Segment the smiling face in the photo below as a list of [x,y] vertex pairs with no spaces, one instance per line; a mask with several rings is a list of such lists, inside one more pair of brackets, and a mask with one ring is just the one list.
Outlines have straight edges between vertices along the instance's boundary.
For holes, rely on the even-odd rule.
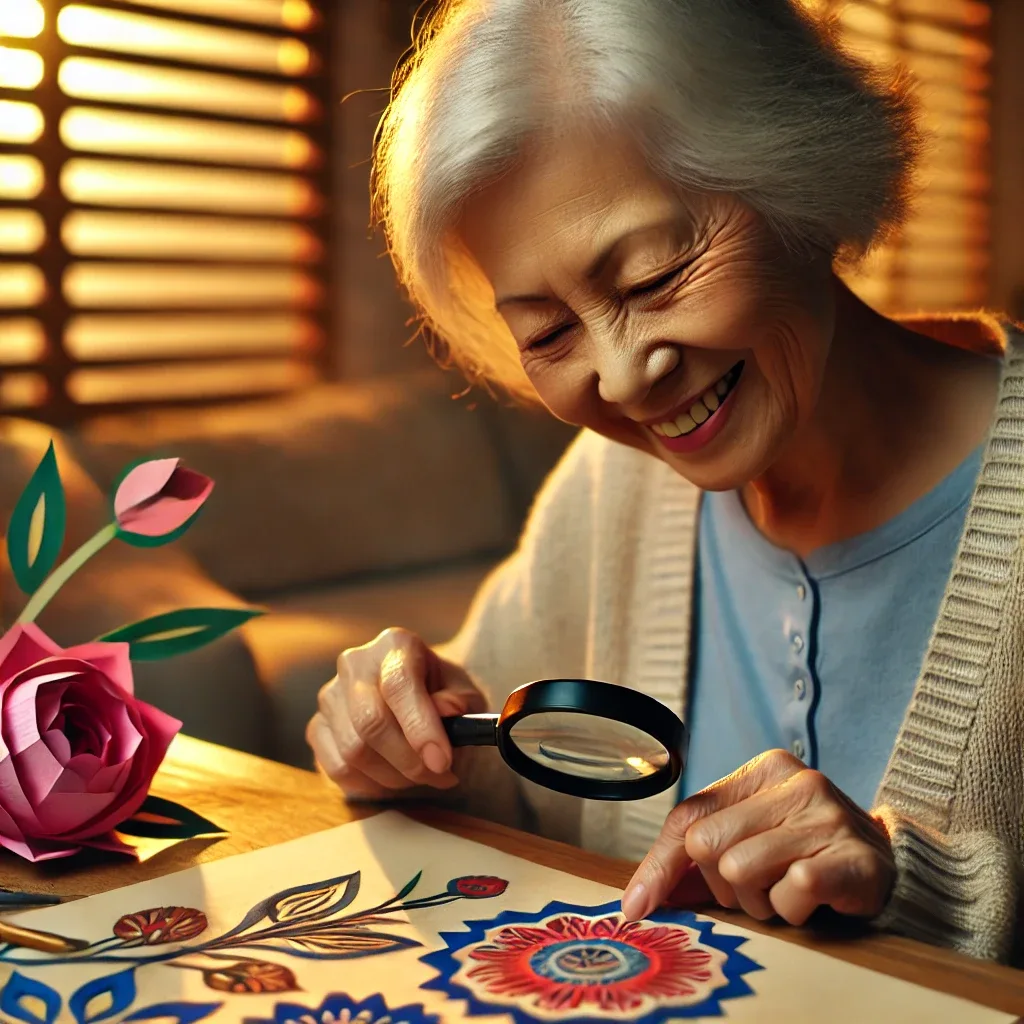
[[754,212],[729,196],[685,197],[657,179],[635,152],[583,137],[534,154],[521,167],[477,194],[465,205],[459,236],[494,288],[496,305],[516,340],[525,370],[542,401],[556,417],[657,455],[698,486],[715,491],[743,486],[765,472],[816,407],[832,335],[832,279],[827,259],[812,264],[789,253]]

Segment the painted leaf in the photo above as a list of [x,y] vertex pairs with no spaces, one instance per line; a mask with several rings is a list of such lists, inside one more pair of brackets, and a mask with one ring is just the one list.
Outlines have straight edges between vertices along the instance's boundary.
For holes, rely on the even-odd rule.
[[216,837],[226,835],[225,830],[176,802],[149,795],[134,816],[118,826],[117,831],[132,836],[147,838],[169,840],[177,839],[182,840],[203,837]]
[[322,919],[337,913],[350,905],[358,894],[361,882],[360,872],[355,873],[296,887],[278,892],[254,905],[237,926],[217,940],[217,946],[232,945],[227,940],[246,932],[264,920],[278,922],[279,907],[283,904],[287,907],[293,906],[293,898],[309,894],[316,894],[330,890],[333,894],[331,899],[324,902],[320,909],[298,918],[304,920]]
[[122,1013],[132,1004],[136,997],[135,968],[94,979],[84,984],[74,992],[68,1001],[68,1007],[77,1024],[98,1024]]
[[304,934],[270,936],[263,940],[246,945],[250,948],[260,948],[285,952],[293,956],[305,959],[339,960],[357,958],[388,953],[405,948],[416,948],[422,945],[418,940],[396,935],[358,930],[342,925],[334,928],[310,929]]
[[393,903],[401,903],[417,886],[422,876],[422,871],[420,871],[397,893],[394,899]]
[[317,919],[328,916],[347,906],[353,898],[348,896],[348,891],[351,886],[353,876],[347,876],[317,887],[305,886],[282,893],[269,911],[270,920],[281,923],[308,919]]
[[252,960],[246,960],[219,968],[204,970],[203,977],[205,984],[211,989],[237,994],[256,994],[295,991],[299,988],[294,975],[288,968],[276,963]]
[[224,1003],[202,1003],[175,1001],[158,1004],[143,1008],[128,1016],[123,1018],[121,1024],[139,1021],[165,1021],[169,1024],[193,1024],[208,1017],[222,1007]]
[[137,661],[160,660],[196,650],[218,639],[250,619],[263,614],[260,609],[194,608],[172,611],[127,625],[97,638],[107,642],[128,642],[130,646],[130,657]]
[[14,577],[20,589],[28,595],[33,594],[47,577],[57,561],[64,542],[66,522],[66,503],[52,442],[13,510],[7,533],[8,557]]
[[60,1011],[62,1000],[60,994],[45,983],[26,977],[15,971],[10,977],[0,993],[0,1014],[20,1024],[54,1024]]

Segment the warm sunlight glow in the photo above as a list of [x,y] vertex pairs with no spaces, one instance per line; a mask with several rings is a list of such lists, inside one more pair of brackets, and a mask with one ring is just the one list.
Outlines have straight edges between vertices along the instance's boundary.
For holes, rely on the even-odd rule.
[[27,317],[18,317],[0,320],[0,336],[2,340],[0,347],[0,364],[13,365],[31,363],[44,357],[46,349],[46,339],[44,330],[38,320]]
[[72,106],[63,116],[60,126],[61,138],[69,148],[115,154],[152,156],[205,162],[289,168],[300,168],[314,163],[318,155],[307,137],[298,132],[286,129],[215,122],[195,119],[138,114]]
[[0,46],[0,86],[21,89],[33,89],[43,80],[44,64],[42,57],[33,51]]
[[229,75],[153,67],[112,60],[78,56],[65,59],[58,70],[58,81],[65,94],[82,99],[114,100],[118,103],[180,108],[270,120],[301,122],[313,119],[319,112],[318,105],[310,94],[297,86],[259,82]]
[[286,268],[182,267],[148,264],[76,263],[64,273],[63,292],[69,304],[82,308],[145,308],[157,305],[166,308],[236,306],[314,306],[321,300],[321,287],[316,280],[304,272]]
[[315,12],[306,0],[135,0],[136,5],[179,13],[204,15],[254,24],[283,27],[291,30],[302,31],[316,24]]
[[34,210],[14,209],[0,209],[0,252],[13,253],[33,253],[41,247],[46,237],[45,225],[42,216]]
[[45,403],[48,396],[48,385],[45,377],[37,373],[21,372],[23,373],[6,373],[0,376],[0,408],[19,409],[37,407]]
[[44,128],[44,119],[41,110],[33,104],[24,102],[0,100],[0,142],[5,142],[26,144],[34,142],[42,135]]
[[166,400],[282,391],[313,384],[316,379],[315,369],[307,364],[282,359],[241,361],[224,364],[169,365],[156,367],[95,369],[74,371],[68,379],[68,392],[75,401],[85,405]]
[[[272,354],[313,352],[318,346],[322,334],[313,322],[298,314],[269,313],[258,317],[239,314],[162,314],[83,314],[73,317],[66,332],[65,347],[72,357],[80,360],[159,359],[168,357],[222,355],[237,353]],[[146,339],[140,347],[140,338]]]
[[37,158],[25,155],[0,155],[0,199],[32,199],[41,192],[45,180],[42,164]]
[[45,14],[42,4],[35,0],[0,0],[0,36],[7,36],[17,38],[36,38],[42,31],[45,24]]
[[36,306],[45,298],[46,288],[45,279],[41,270],[34,265],[17,263],[0,263],[0,307],[14,308]]
[[310,183],[301,177],[265,173],[165,166],[74,158],[66,164],[61,173],[61,189],[72,202],[121,207],[143,206],[170,209],[210,210],[225,213],[253,213],[262,215],[299,216],[312,214],[320,208],[321,202]]
[[227,259],[242,261],[313,262],[322,256],[322,244],[308,228],[296,223],[205,217],[167,216],[84,211],[71,212],[62,223],[62,237],[67,248],[76,255],[111,256],[172,259],[176,258]]
[[279,72],[290,75],[302,75],[313,68],[313,57],[307,46],[299,40],[238,30],[196,25],[160,18],[102,9],[80,4],[71,4],[59,12],[57,22],[58,32],[66,42],[124,53],[134,53],[198,63],[236,67],[256,71]]

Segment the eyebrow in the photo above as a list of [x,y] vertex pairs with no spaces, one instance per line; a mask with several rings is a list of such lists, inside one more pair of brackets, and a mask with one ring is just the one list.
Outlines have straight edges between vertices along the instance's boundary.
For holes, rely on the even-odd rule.
[[[619,246],[628,239],[642,234],[679,226],[678,216],[660,220],[628,230],[605,246],[586,269],[584,275],[588,281],[592,281],[600,275]],[[495,306],[498,310],[505,305],[549,302],[552,298],[550,294],[533,293],[504,296],[496,300]]]

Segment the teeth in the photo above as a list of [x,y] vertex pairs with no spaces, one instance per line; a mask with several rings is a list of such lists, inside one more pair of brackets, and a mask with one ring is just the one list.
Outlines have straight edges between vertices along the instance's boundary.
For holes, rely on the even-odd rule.
[[688,434],[706,421],[720,407],[722,400],[729,392],[736,380],[737,374],[731,371],[696,400],[687,412],[680,415],[674,420],[651,426],[652,431],[660,436],[675,437]]

